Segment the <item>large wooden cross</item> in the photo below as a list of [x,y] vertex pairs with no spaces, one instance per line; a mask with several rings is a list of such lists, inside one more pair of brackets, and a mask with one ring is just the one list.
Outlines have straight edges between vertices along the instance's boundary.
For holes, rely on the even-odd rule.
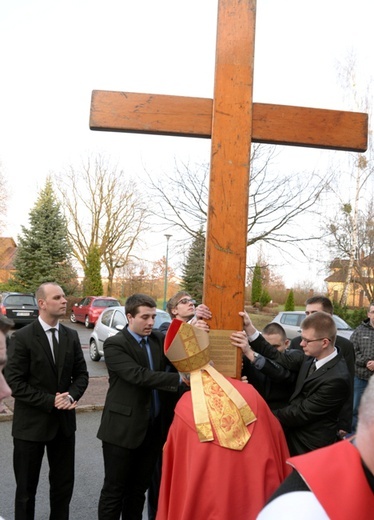
[[211,156],[204,289],[203,301],[211,308],[213,315],[211,327],[215,329],[238,329],[242,327],[238,312],[244,308],[244,297],[246,262],[250,156],[252,142],[346,150],[362,152],[366,150],[368,119],[366,114],[267,104],[252,103],[256,0],[218,0],[218,15],[214,99],[102,91],[93,91],[91,105],[90,126],[91,130],[99,130],[211,138]]

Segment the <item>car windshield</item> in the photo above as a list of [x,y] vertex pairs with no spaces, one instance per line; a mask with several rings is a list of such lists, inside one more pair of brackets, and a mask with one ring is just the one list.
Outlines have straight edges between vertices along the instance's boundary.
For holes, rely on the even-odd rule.
[[6,299],[4,303],[8,306],[11,305],[23,305],[36,306],[36,303],[35,298],[31,295],[9,295]]
[[113,300],[97,299],[98,300],[94,300],[92,304],[93,307],[100,307],[104,308],[116,306],[119,306],[120,304],[117,300]]

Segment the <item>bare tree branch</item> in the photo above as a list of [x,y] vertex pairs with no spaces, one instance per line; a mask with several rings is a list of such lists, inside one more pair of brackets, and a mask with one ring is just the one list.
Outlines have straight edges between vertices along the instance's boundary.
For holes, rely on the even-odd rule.
[[116,270],[125,266],[129,259],[135,246],[140,238],[140,234],[147,229],[146,221],[149,214],[137,184],[131,179],[126,179],[123,172],[110,167],[103,157],[99,156],[94,159],[88,158],[78,171],[71,165],[65,173],[57,176],[57,186],[62,199],[62,203],[69,225],[68,232],[70,241],[73,247],[73,253],[83,269],[86,265],[87,254],[91,247],[95,245],[99,248],[102,262],[105,266],[108,273],[108,294],[111,294],[113,281]]
[[[270,171],[270,165],[275,155],[275,147],[264,145],[257,145],[253,147],[251,165],[248,230],[248,246],[260,241],[272,244],[286,243],[293,244],[302,250],[302,242],[322,237],[306,234],[302,237],[295,237],[286,229],[292,224],[297,221],[299,216],[311,210],[318,202],[322,193],[327,191],[334,173],[325,174],[323,178],[316,173],[306,175],[302,173],[282,176]],[[207,215],[209,165],[199,165],[192,168],[187,164],[176,165],[172,175],[155,176],[148,174],[149,184],[149,189],[158,204],[157,216],[161,218],[165,225],[179,229],[192,238],[196,237],[201,227],[205,227]]]

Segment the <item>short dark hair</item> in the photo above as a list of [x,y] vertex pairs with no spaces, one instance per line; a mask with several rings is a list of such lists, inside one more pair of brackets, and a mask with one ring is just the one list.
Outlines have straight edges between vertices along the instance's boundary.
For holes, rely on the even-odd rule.
[[336,325],[333,318],[331,314],[323,311],[319,311],[311,314],[302,321],[301,326],[302,331],[310,329],[314,329],[317,336],[321,337],[325,337],[330,339],[333,346],[335,345],[337,330]]
[[129,314],[134,317],[138,312],[138,308],[141,306],[145,306],[151,308],[156,308],[157,305],[154,299],[149,296],[145,294],[139,293],[135,293],[127,298],[125,305],[125,315]]
[[180,299],[184,297],[190,297],[189,293],[185,291],[179,291],[179,292],[169,299],[167,303],[166,309],[172,319],[174,318],[172,311],[177,305]]
[[280,335],[283,342],[287,340],[287,336],[283,327],[278,323],[274,322],[271,322],[265,326],[262,331],[263,334],[269,335],[274,334],[278,334]]
[[322,305],[322,307],[323,311],[332,315],[333,313],[333,305],[330,299],[327,297],[321,295],[317,295],[312,297],[311,297],[306,300],[305,305],[313,304],[317,303]]

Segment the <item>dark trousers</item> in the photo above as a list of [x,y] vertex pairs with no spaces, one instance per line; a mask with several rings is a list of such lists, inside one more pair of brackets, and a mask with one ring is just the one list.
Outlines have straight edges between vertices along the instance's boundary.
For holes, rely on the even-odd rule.
[[50,520],[69,520],[69,506],[73,492],[74,478],[75,434],[68,437],[59,432],[53,440],[46,442],[27,441],[14,438],[14,444],[13,463],[16,482],[15,509],[15,520],[34,520],[35,514],[35,499],[43,456],[46,449],[49,466],[50,500]]
[[160,450],[161,438],[159,419],[150,422],[144,441],[138,448],[130,449],[103,442],[103,451],[105,476],[99,502],[98,513],[99,520],[119,520],[122,512],[122,520],[141,520],[145,499],[145,493],[149,486],[154,467]]

